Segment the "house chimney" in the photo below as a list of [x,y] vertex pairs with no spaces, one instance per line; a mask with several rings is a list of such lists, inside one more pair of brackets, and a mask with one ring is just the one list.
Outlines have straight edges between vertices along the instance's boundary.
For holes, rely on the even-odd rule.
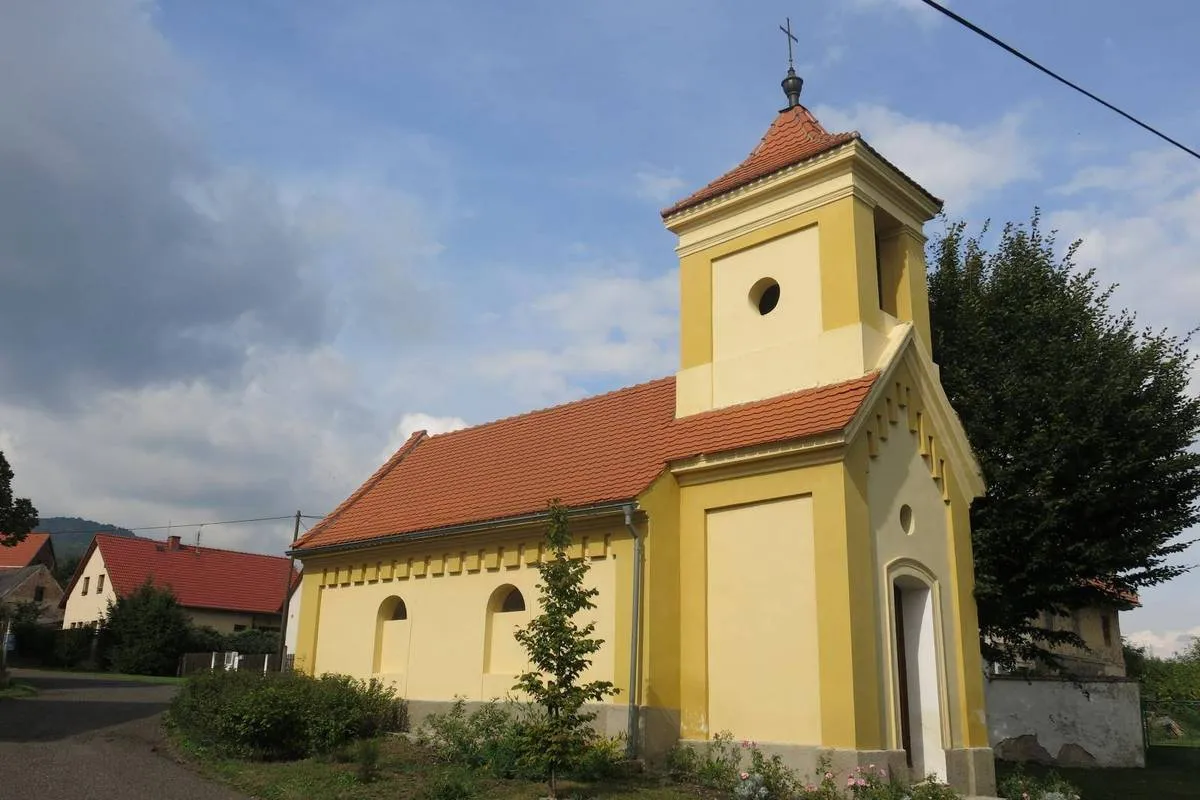
[[167,538],[168,550],[175,551],[180,549],[181,537],[177,535],[172,535]]

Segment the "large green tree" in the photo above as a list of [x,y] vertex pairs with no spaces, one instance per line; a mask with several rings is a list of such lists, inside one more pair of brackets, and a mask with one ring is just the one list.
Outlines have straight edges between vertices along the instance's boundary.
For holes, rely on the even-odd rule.
[[0,453],[0,546],[14,546],[24,540],[25,536],[36,526],[38,519],[37,510],[28,498],[15,498],[11,486],[15,474],[1,450]]
[[102,634],[105,640],[108,659],[113,670],[123,673],[153,675],[172,675],[176,673],[179,659],[186,649],[191,637],[189,618],[169,588],[158,588],[148,579],[134,591],[110,603]]
[[1081,643],[1072,632],[1043,630],[1036,621],[1040,611],[1065,612],[1078,606],[1111,601],[1113,592],[1131,592],[1172,579],[1186,570],[1169,559],[1187,546],[1179,535],[1197,521],[1197,498],[1200,494],[1200,456],[1191,450],[1200,430],[1200,401],[1189,389],[1189,338],[1140,328],[1133,314],[1110,307],[1112,289],[1099,286],[1092,272],[1075,265],[1078,242],[1057,254],[1053,233],[1043,233],[1037,211],[1027,225],[1006,225],[990,249],[984,245],[986,229],[971,237],[963,223],[952,224],[931,246],[929,287],[934,353],[945,390],[964,423],[989,487],[972,509],[979,617],[985,658],[1010,667],[1018,660],[1053,661],[1047,648],[1059,643]]

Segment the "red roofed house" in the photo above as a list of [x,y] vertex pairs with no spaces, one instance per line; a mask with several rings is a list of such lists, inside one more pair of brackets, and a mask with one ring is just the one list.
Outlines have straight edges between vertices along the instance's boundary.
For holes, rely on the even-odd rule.
[[679,741],[700,744],[722,731],[766,744],[800,769],[812,770],[826,754],[840,772],[871,763],[922,776],[935,772],[968,794],[992,794],[995,777],[985,718],[968,511],[984,487],[966,436],[940,385],[931,347],[922,229],[941,203],[853,133],[829,134],[799,101],[801,81],[791,72],[783,84],[789,101],[742,164],[662,213],[680,261],[680,367],[673,377],[439,436],[417,432],[357,490],[295,545],[304,570],[296,665],[310,672],[376,676],[399,687],[416,719],[462,695],[473,701],[505,696],[528,663],[512,632],[535,614],[547,499],[557,498],[572,510],[573,557],[587,559],[598,596],[590,616],[603,643],[586,677],[612,681],[621,692],[598,708],[597,725],[653,758]]
[[109,602],[134,590],[150,578],[156,586],[169,587],[197,626],[208,626],[225,633],[254,628],[279,631],[281,613],[290,567],[289,558],[186,545],[176,536],[168,537],[166,542],[136,537],[117,536],[100,533],[93,538],[64,594],[62,605],[64,609],[63,628],[73,628],[94,624],[105,616]]
[[56,561],[50,533],[31,532],[20,542],[13,546],[0,546],[0,569],[16,569],[41,564],[51,571],[55,569]]
[[41,622],[57,624],[60,617],[58,606],[63,591],[53,574],[56,563],[51,537],[48,533],[31,532],[20,542],[13,546],[0,546],[0,606],[12,606],[30,602],[42,604]]

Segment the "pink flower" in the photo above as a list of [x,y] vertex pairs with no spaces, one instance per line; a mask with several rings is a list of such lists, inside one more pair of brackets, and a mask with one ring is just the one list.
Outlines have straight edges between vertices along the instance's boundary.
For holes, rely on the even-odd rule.
[[831,779],[835,776],[830,772],[826,772],[823,776],[827,779]]
[[815,792],[817,787],[815,785],[811,784],[807,784],[805,788],[807,792]]
[[740,743],[743,749],[749,748],[750,744],[748,740],[744,740]]
[[847,786],[852,787],[856,785],[856,780],[853,776],[847,777]]
[[747,780],[749,777],[749,773],[747,772],[741,772],[740,775],[741,780]]
[[862,787],[867,785],[866,779],[861,778],[857,778],[855,781],[855,785]]

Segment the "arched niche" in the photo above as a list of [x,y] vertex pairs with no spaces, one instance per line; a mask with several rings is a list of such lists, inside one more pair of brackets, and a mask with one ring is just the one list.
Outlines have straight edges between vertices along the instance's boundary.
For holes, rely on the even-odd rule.
[[489,598],[486,609],[484,672],[496,674],[516,674],[526,669],[527,659],[523,649],[514,636],[516,629],[527,624],[531,616],[523,593],[516,586],[505,584],[495,588]]
[[383,600],[378,608],[375,623],[375,637],[373,659],[373,672],[379,674],[400,674],[406,671],[410,641],[411,622],[407,605],[400,596],[390,596]]

